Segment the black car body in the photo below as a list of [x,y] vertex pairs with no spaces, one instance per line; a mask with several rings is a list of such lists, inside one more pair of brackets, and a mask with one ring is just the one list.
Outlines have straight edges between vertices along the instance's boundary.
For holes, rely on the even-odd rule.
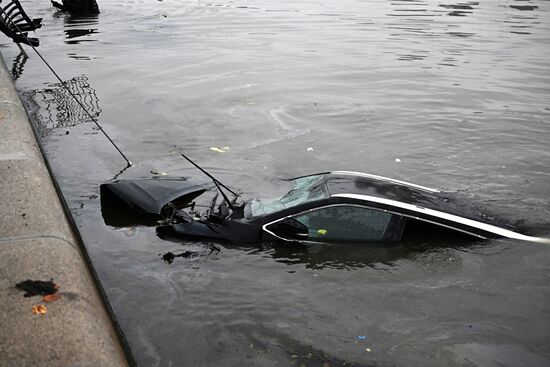
[[[273,240],[299,243],[400,242],[408,232],[429,231],[443,229],[449,233],[484,239],[504,237],[537,242],[548,242],[547,239],[528,236],[517,232],[511,227],[460,203],[453,194],[398,180],[364,173],[344,171],[334,171],[293,178],[294,188],[282,197],[274,200],[242,200],[237,194],[230,200],[221,190],[217,182],[199,181],[195,179],[165,179],[123,180],[101,185],[102,212],[106,223],[112,225],[128,225],[128,215],[121,212],[123,208],[132,213],[133,224],[158,224],[157,232],[162,235],[219,240],[237,243],[250,243]],[[198,206],[196,200],[208,193],[212,196],[209,205]]]

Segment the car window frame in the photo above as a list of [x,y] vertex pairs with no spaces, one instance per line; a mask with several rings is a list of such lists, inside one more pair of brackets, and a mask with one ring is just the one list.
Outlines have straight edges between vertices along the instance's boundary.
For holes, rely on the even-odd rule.
[[[356,207],[390,214],[391,216],[390,220],[385,230],[385,232],[381,240],[377,241],[352,241],[354,242],[363,243],[374,242],[392,242],[399,241],[405,227],[406,223],[403,219],[403,215],[386,209],[353,203],[335,203],[307,209],[296,213],[290,214],[269,222],[262,225],[262,230],[278,239],[288,242],[297,242],[307,244],[321,244],[336,243],[336,242],[329,241],[301,240],[289,239],[279,236],[268,229],[267,227],[276,223],[282,221],[286,218],[291,218],[296,220],[296,217],[309,213],[320,210],[332,207]],[[398,232],[397,236],[392,232]]]

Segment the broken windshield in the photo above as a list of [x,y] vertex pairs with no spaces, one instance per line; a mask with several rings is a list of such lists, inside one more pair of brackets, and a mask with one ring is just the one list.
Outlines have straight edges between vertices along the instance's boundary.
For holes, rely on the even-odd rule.
[[299,178],[295,180],[294,179],[295,187],[281,198],[270,200],[261,201],[257,200],[252,200],[248,206],[248,217],[257,217],[273,213],[285,209],[297,206],[306,202],[307,202],[329,198],[329,194],[326,188],[324,177],[323,175],[317,175]]

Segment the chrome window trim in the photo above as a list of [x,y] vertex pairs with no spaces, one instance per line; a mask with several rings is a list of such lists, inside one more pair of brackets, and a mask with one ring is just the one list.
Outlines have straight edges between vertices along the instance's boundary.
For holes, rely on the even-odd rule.
[[408,182],[377,175],[358,172],[352,171],[331,171],[330,174],[350,175],[355,176],[370,178],[400,184],[406,186],[412,187],[420,190],[432,193],[440,193],[441,190],[415,184]]
[[[443,212],[393,200],[373,196],[357,194],[335,194],[331,196],[333,197],[348,198],[388,205],[439,218],[468,226],[504,237],[520,240],[543,243],[550,243],[550,239],[528,236],[509,230],[474,220]],[[421,218],[415,218],[417,219],[424,220]]]

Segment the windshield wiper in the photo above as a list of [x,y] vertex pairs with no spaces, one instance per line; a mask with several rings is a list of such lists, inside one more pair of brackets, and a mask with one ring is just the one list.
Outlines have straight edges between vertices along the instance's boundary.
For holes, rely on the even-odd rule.
[[228,191],[235,196],[235,200],[239,195],[237,194],[222,183],[215,178],[210,174],[182,153],[180,155],[192,164],[211,179],[212,179],[218,190],[221,194],[228,206],[231,210],[235,210],[233,204],[221,188],[222,187],[226,189]]

